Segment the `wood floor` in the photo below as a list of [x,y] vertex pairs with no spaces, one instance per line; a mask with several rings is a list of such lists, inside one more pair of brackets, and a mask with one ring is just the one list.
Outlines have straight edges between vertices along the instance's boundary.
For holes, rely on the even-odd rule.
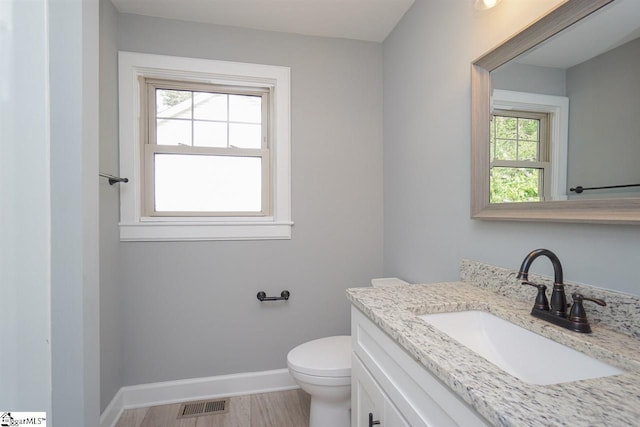
[[231,397],[229,401],[229,409],[227,413],[177,419],[180,403],[144,408],[125,410],[115,427],[308,427],[310,396],[300,389],[286,391]]

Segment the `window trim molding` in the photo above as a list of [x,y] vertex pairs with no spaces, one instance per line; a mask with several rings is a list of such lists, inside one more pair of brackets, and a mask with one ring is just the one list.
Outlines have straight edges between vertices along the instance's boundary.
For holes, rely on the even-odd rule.
[[568,97],[515,91],[494,89],[491,99],[491,115],[494,110],[504,110],[515,109],[550,113],[549,123],[550,127],[549,135],[550,139],[549,157],[551,176],[550,190],[551,200],[555,201],[568,199],[567,192],[568,127],[569,115],[569,101]]
[[[269,239],[290,239],[293,223],[291,219],[290,148],[290,68],[286,67],[149,54],[119,51],[118,55],[119,61],[119,122],[120,176],[129,177],[129,183],[120,185],[120,241],[258,240]],[[143,137],[141,94],[144,89],[141,85],[140,77],[230,85],[270,87],[272,92],[270,100],[273,113],[271,134],[272,200],[272,215],[264,217],[144,217],[142,211],[142,178],[141,157],[144,144]]]

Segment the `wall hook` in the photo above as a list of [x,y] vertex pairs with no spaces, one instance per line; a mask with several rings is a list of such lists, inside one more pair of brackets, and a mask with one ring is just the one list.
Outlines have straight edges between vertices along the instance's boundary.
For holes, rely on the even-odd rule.
[[116,183],[121,183],[119,182],[128,183],[128,178],[124,178],[104,173],[99,173],[99,177],[103,177],[108,179],[110,185],[114,185]]

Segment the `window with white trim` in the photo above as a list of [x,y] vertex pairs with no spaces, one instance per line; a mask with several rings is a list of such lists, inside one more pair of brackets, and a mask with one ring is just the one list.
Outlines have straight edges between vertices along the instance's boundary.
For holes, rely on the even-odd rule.
[[527,111],[501,110],[495,110],[490,128],[490,203],[543,201],[549,197],[550,189],[549,126],[549,114]]
[[130,179],[128,184],[121,184],[121,240],[217,240],[290,239],[292,225],[290,213],[289,69],[285,67],[119,52],[120,134],[120,174]]
[[[568,127],[569,109],[568,97],[494,89],[491,99],[492,118],[493,114],[504,117],[498,121],[492,119],[491,128],[491,166],[492,182],[490,186],[492,203],[534,200],[567,200],[567,175]],[[505,184],[517,182],[517,179],[529,179],[533,185],[526,191],[519,191],[519,195],[503,191],[495,191],[491,188],[502,180]],[[517,123],[518,112],[528,112],[533,114],[530,118],[536,120],[540,117],[545,117],[537,135],[531,130],[541,124],[529,122],[526,116],[520,124]],[[516,175],[516,181],[510,180],[509,174]],[[507,125],[498,132],[495,126]],[[521,135],[514,135],[517,128]],[[536,140],[536,145],[532,145],[532,140]],[[531,191],[531,187],[535,187],[535,193]],[[532,155],[532,149],[538,150]],[[515,160],[518,164],[510,163]],[[516,122],[512,120],[515,116]]]

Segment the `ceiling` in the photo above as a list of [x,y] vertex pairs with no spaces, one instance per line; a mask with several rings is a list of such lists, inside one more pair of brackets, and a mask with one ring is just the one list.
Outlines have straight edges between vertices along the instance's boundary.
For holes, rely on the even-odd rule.
[[572,67],[639,37],[640,37],[640,0],[616,0],[555,36],[517,58],[516,62],[532,65],[565,69]]
[[111,0],[119,12],[205,23],[281,32],[379,42],[383,41],[399,21],[415,0]]

